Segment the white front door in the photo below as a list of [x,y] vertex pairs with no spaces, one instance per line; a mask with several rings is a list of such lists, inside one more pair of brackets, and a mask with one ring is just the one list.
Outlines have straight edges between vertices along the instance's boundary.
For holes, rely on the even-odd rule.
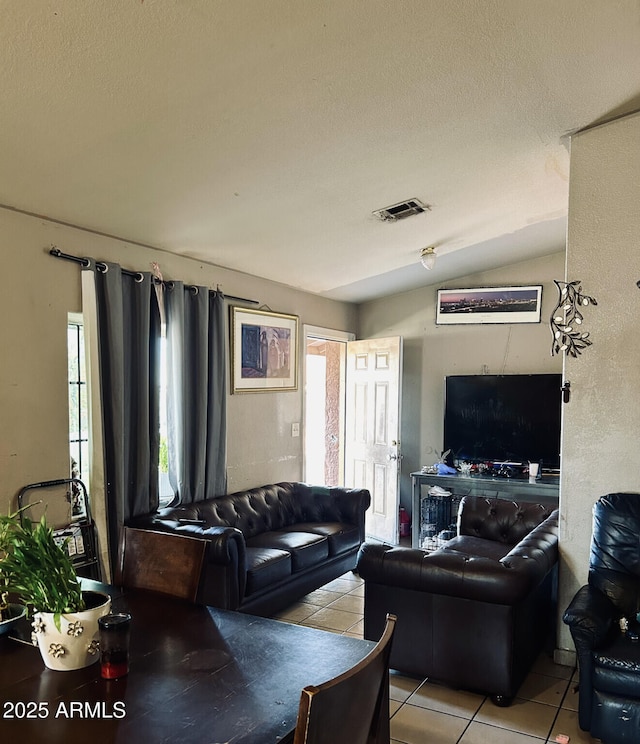
[[401,456],[399,434],[399,420],[401,387],[402,341],[401,336],[349,342],[347,346],[345,460],[345,486],[366,488],[371,492],[372,503],[366,514],[366,532],[368,536],[393,544],[398,544],[399,481]]

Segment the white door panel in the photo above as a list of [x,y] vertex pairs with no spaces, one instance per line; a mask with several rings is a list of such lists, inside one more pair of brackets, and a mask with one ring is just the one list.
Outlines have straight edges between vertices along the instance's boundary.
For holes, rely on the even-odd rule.
[[347,383],[345,461],[345,481],[347,486],[367,488],[371,492],[372,504],[366,515],[366,531],[369,536],[395,544],[398,542],[399,472],[401,458],[399,447],[399,425],[402,342],[400,336],[351,342],[347,344]]

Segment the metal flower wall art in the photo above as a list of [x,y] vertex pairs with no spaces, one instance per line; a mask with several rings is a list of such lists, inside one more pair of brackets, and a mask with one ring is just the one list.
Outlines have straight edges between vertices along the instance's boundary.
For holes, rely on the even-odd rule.
[[589,332],[582,330],[583,316],[580,308],[590,305],[597,305],[597,301],[593,297],[583,294],[581,284],[579,280],[571,282],[561,282],[554,280],[559,294],[558,303],[551,316],[550,327],[553,337],[551,355],[563,352],[575,358],[582,353],[583,349],[592,344]]

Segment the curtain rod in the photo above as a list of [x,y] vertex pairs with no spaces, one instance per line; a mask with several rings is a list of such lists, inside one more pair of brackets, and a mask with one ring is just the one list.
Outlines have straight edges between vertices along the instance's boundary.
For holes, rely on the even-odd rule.
[[[54,257],[72,261],[80,264],[85,268],[89,266],[91,262],[87,257],[80,257],[64,253],[54,246],[48,253]],[[259,304],[258,301],[241,297],[229,295],[222,293],[226,300],[233,300],[253,304]],[[123,274],[138,278],[143,276],[141,272],[130,271],[123,268],[121,270]],[[98,271],[103,272],[107,270],[107,263],[96,261],[95,265]],[[170,280],[162,283],[167,284],[171,284]],[[154,278],[155,283],[161,280]]]

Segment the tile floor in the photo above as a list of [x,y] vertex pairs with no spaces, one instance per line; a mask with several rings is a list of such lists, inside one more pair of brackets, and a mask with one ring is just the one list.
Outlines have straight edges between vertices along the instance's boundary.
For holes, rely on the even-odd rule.
[[[426,680],[411,678],[392,672],[390,683],[391,744],[540,744],[554,741],[558,734],[569,735],[571,744],[593,744],[598,741],[579,729],[577,718],[577,694],[575,690],[575,673],[573,669],[554,664],[551,658],[541,656],[510,706],[506,708],[495,707],[485,696],[449,688]],[[363,638],[364,586],[362,580],[353,573],[348,573],[308,595],[275,617],[281,620]]]

